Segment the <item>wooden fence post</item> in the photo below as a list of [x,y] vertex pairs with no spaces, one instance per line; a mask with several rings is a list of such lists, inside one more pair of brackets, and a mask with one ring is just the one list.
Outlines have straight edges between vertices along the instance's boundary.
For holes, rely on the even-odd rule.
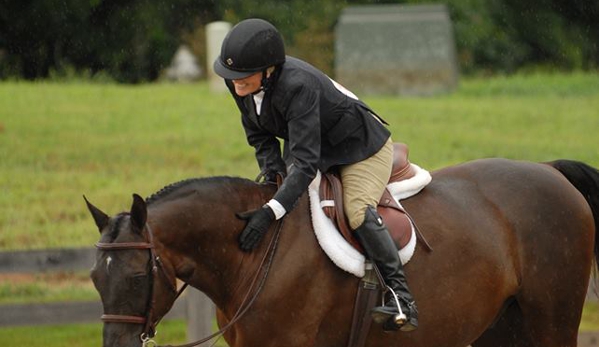
[[203,293],[192,287],[188,287],[186,290],[187,314],[187,336],[188,342],[196,341],[209,335],[212,333],[212,329],[215,312],[215,307],[211,300]]

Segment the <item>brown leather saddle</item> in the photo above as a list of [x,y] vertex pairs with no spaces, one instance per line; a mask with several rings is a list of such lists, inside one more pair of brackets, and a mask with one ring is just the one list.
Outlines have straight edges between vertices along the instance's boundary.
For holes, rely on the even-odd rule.
[[[325,214],[333,223],[348,242],[360,252],[364,253],[362,247],[354,236],[348,222],[344,211],[342,185],[338,174],[334,173],[327,173],[322,176],[319,192],[321,201],[327,201],[323,206],[323,210]],[[400,207],[386,188],[377,207],[377,209],[396,244],[399,249],[403,248],[410,240],[412,234],[411,219],[404,209]],[[394,155],[392,172],[389,183],[402,181],[411,178],[415,176],[416,172],[410,164],[408,157],[408,146],[402,143],[393,143]],[[333,205],[329,201],[334,201]]]
[[[376,301],[380,300],[381,290],[384,286],[384,282],[380,275],[374,274],[378,272],[371,267],[366,266],[365,276],[359,281],[354,307],[350,337],[347,347],[364,347],[371,323],[370,311],[375,305]],[[348,242],[360,252],[364,253],[363,249],[353,235],[344,212],[343,203],[343,196],[341,180],[337,174],[327,173],[322,176],[319,192],[321,201],[321,205],[325,214],[333,223]],[[389,191],[385,189],[377,207],[377,209],[399,249],[403,248],[410,240],[412,233],[412,219],[403,208],[399,206]],[[416,176],[416,171],[411,165],[408,158],[408,146],[402,143],[394,143],[394,156],[392,172],[389,183],[399,182]],[[415,235],[427,251],[433,251],[414,223]]]

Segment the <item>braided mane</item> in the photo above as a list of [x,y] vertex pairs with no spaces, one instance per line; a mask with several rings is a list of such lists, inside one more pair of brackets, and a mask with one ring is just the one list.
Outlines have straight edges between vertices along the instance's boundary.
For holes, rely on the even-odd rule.
[[174,191],[189,184],[203,180],[202,178],[189,178],[167,185],[151,195],[144,200],[146,200],[146,204],[150,204],[156,201]]
[[246,182],[252,182],[249,180],[244,178],[224,176],[215,176],[217,177],[199,178],[192,178],[186,179],[167,185],[151,195],[145,199],[147,204],[149,205],[156,202],[161,199],[178,190],[193,184],[203,185],[221,183],[233,183],[235,180],[237,183]]

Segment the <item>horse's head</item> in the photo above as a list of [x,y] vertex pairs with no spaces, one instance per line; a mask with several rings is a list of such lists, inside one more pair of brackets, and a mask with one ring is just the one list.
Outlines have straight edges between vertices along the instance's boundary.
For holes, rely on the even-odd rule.
[[91,278],[100,295],[103,305],[104,312],[103,346],[139,346],[153,336],[155,324],[171,307],[177,296],[175,277],[172,270],[168,269],[157,254],[151,228],[147,223],[147,210],[145,201],[134,193],[130,212],[121,213],[111,218],[86,200],[87,206],[100,232],[100,241],[96,244],[97,250],[96,262],[91,272]]

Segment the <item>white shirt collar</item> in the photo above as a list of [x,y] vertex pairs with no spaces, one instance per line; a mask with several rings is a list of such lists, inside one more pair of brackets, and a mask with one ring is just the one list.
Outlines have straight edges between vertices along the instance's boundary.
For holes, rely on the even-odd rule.
[[260,115],[261,111],[261,108],[264,96],[264,91],[261,91],[253,95],[253,97],[256,108],[256,114],[259,115]]

